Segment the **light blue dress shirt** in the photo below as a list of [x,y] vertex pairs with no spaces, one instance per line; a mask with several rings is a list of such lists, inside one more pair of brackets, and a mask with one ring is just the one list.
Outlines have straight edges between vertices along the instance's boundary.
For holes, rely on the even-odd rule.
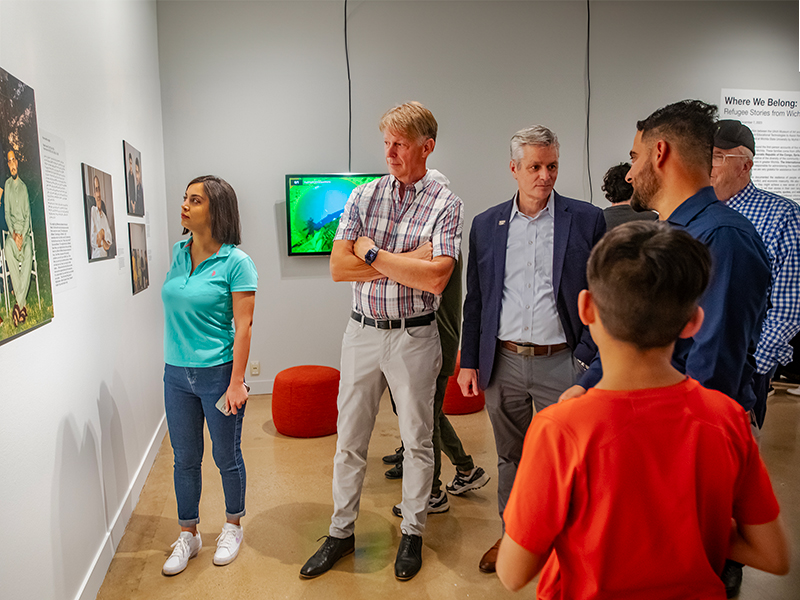
[[554,199],[552,191],[547,204],[537,215],[530,217],[519,211],[519,195],[515,198],[508,226],[503,294],[498,335],[499,340],[546,345],[565,343],[566,339],[557,310],[552,277],[554,237]]

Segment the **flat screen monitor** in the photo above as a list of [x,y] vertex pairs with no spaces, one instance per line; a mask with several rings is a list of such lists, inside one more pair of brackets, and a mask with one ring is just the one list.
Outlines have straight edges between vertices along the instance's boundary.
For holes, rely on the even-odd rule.
[[286,174],[286,205],[288,240],[288,252],[289,256],[306,255],[326,255],[331,253],[334,238],[345,204],[353,190],[358,186],[382,177],[384,174],[373,174],[352,173],[348,174]]

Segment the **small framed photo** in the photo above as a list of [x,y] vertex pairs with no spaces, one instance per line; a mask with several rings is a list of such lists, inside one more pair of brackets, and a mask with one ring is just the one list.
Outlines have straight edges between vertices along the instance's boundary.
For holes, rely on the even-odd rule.
[[144,224],[134,223],[128,223],[129,235],[130,259],[133,295],[135,295],[149,287],[149,273],[146,240],[146,230]]
[[84,195],[84,205],[89,263],[116,257],[116,234],[114,224],[112,186],[111,175],[82,162],[82,176]]
[[125,161],[127,209],[127,214],[131,216],[144,216],[144,200],[142,178],[142,174],[141,153],[126,141],[123,141],[124,159]]

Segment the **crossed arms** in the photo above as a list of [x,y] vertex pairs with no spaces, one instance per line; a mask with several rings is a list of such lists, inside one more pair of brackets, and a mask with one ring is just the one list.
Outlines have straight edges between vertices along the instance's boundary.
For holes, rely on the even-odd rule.
[[441,294],[450,278],[456,261],[450,256],[432,256],[432,245],[429,240],[414,250],[403,253],[393,253],[380,249],[372,265],[367,265],[364,261],[365,253],[375,245],[373,240],[363,235],[355,240],[334,240],[330,263],[331,274],[334,281],[352,281],[363,282],[386,278],[390,279],[408,287],[436,294]]

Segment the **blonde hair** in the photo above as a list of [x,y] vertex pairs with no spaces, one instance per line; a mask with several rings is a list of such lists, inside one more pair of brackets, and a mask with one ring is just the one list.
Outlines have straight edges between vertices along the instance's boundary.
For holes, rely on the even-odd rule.
[[412,101],[389,109],[381,118],[379,128],[382,133],[386,128],[401,133],[407,137],[421,143],[428,139],[436,140],[438,129],[438,124],[431,111],[418,102]]

